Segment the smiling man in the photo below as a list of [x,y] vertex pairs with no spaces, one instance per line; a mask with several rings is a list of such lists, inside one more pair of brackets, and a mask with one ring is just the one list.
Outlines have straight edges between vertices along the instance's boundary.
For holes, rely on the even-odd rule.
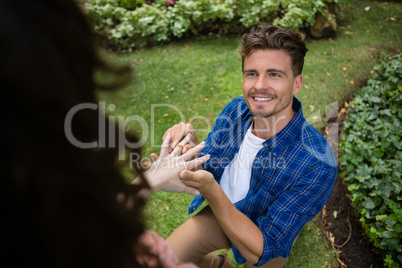
[[[252,133],[258,137],[268,139],[285,127],[294,115],[292,108],[293,96],[297,94],[301,88],[303,80],[300,73],[293,74],[291,66],[291,59],[287,52],[282,50],[270,49],[259,49],[261,50],[250,51],[248,55],[244,58],[243,67],[243,90],[244,100],[250,112],[254,117],[254,124],[252,128]],[[267,131],[267,126],[273,126],[272,131]]]
[[[218,249],[232,248],[236,261],[246,267],[282,267],[286,262],[295,240],[305,224],[321,210],[331,195],[334,181],[337,173],[337,163],[329,145],[322,135],[309,124],[303,116],[301,103],[294,96],[301,90],[303,82],[302,72],[305,54],[308,50],[301,34],[274,26],[257,26],[243,36],[240,51],[243,69],[243,97],[236,98],[229,103],[217,118],[214,126],[206,141],[202,154],[209,154],[211,159],[203,165],[203,170],[193,171],[184,171],[180,175],[186,185],[196,188],[202,194],[195,197],[189,209],[191,214],[207,199],[208,205],[172,233],[168,239],[182,262],[194,262],[201,267],[231,267],[226,256],[210,253]],[[191,124],[180,123],[168,130],[173,136],[172,147],[187,134],[192,133],[192,147],[199,143]]]

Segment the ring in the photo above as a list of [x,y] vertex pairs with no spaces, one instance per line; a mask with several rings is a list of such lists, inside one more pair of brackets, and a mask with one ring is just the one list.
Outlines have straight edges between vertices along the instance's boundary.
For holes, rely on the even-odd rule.
[[178,146],[183,147],[181,148],[185,147],[179,143],[179,144],[176,145],[173,149],[173,150]]

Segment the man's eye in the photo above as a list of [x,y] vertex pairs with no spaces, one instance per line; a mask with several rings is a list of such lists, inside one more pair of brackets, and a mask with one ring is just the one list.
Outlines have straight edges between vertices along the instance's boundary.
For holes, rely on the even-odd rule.
[[246,76],[250,77],[254,77],[258,75],[255,73],[247,73]]
[[270,76],[273,77],[280,77],[280,75],[276,73],[270,73]]

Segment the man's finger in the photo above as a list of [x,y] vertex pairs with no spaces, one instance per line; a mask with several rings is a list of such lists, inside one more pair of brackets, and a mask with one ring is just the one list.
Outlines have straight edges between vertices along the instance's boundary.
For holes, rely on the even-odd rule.
[[176,146],[182,139],[187,133],[186,132],[186,124],[183,122],[182,122],[172,127],[170,132],[172,135],[172,147],[175,148]]
[[200,194],[200,192],[196,189],[192,187],[188,186],[185,186],[184,190],[183,192],[190,195],[194,195],[196,196]]
[[185,181],[190,180],[191,180],[191,178],[194,173],[194,172],[188,170],[184,170],[179,173],[179,178],[185,182]]

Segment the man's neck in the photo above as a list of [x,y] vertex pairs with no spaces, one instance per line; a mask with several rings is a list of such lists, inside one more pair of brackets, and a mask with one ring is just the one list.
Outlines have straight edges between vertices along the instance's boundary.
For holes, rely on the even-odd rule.
[[295,115],[296,114],[292,111],[294,110],[290,110],[285,113],[283,113],[279,115],[274,115],[269,117],[263,118],[259,118],[255,117],[253,123],[252,133],[258,137],[267,140],[273,137],[283,129],[292,120]]

